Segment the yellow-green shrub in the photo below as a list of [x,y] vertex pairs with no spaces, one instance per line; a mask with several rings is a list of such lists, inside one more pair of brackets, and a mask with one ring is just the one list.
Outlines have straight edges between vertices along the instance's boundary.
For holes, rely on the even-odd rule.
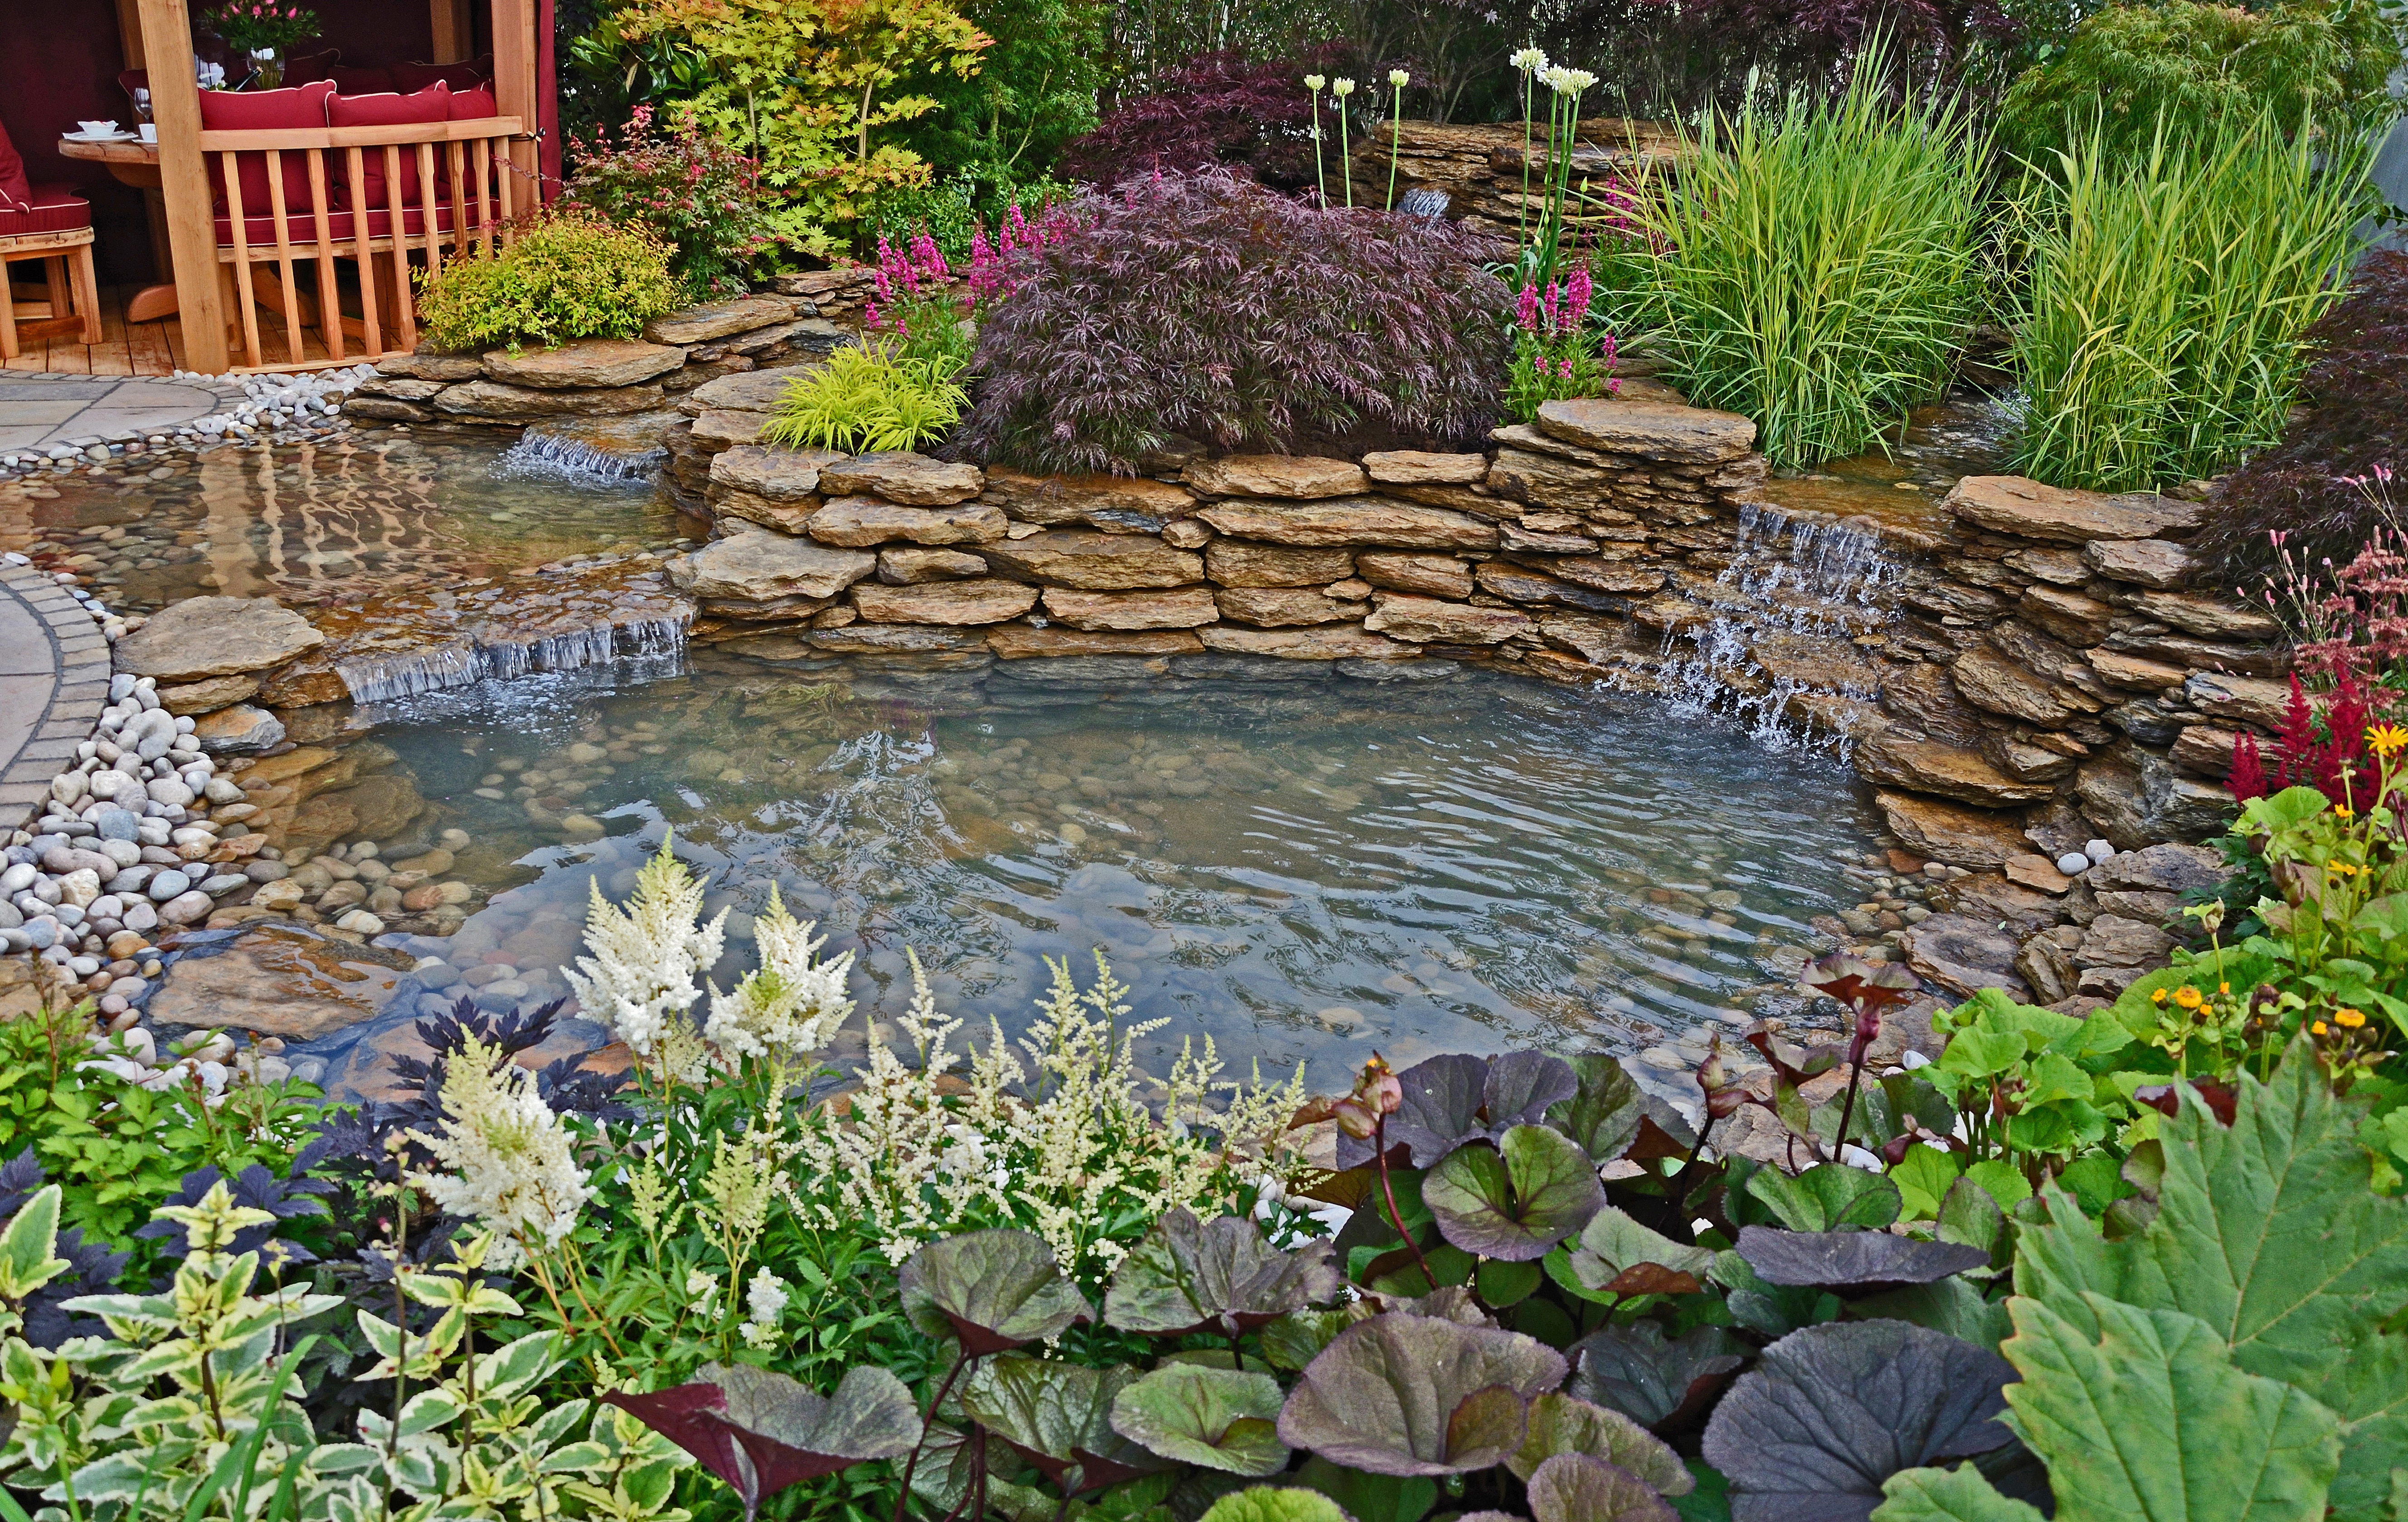
[[831,354],[824,366],[790,383],[762,437],[764,442],[794,448],[827,448],[857,452],[914,450],[945,435],[958,421],[968,395],[954,378],[963,367],[960,360],[947,356],[908,357],[885,346],[840,348]]
[[680,305],[679,284],[670,273],[668,248],[648,231],[583,215],[553,214],[526,228],[508,247],[451,262],[422,286],[420,319],[433,343],[445,351],[552,344],[585,337],[634,337],[647,322]]

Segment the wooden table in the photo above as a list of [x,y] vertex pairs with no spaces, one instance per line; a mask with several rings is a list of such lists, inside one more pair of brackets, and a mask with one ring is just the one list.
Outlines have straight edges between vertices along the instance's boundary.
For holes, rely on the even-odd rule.
[[[172,254],[166,237],[158,144],[134,140],[97,142],[62,137],[56,149],[63,157],[102,163],[115,179],[143,192],[156,271],[172,272]],[[177,288],[170,282],[145,287],[128,298],[124,316],[128,323],[153,321],[177,314]]]

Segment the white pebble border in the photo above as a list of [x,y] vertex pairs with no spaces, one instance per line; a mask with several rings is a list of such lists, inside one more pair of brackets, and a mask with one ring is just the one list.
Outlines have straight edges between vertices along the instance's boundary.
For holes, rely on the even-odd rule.
[[377,373],[373,365],[362,364],[338,368],[295,374],[204,375],[179,369],[165,379],[215,388],[231,405],[172,428],[143,432],[119,430],[107,435],[68,438],[40,450],[0,452],[0,481],[37,474],[62,474],[126,456],[204,450],[227,442],[265,442],[297,428],[322,433],[349,426],[339,416],[340,406],[355,387]]

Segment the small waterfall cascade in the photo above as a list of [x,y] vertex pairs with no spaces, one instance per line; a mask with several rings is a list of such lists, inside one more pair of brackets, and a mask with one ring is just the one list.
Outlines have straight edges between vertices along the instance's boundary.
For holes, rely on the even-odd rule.
[[672,675],[682,662],[690,610],[603,623],[515,639],[501,632],[468,634],[438,645],[389,653],[365,655],[339,663],[335,668],[354,702],[379,702],[535,673],[568,672],[619,662],[642,663],[648,675]]
[[604,448],[586,438],[529,428],[494,466],[496,472],[518,476],[541,476],[585,481],[626,482],[646,480],[666,460],[666,451],[657,448],[626,453]]
[[1712,585],[1687,588],[1708,616],[1674,624],[1666,633],[1656,674],[1657,691],[1679,708],[1697,713],[1722,712],[1741,718],[1757,741],[1778,749],[1845,749],[1843,734],[1829,723],[1837,706],[1870,703],[1878,694],[1879,666],[1855,640],[1880,632],[1901,573],[1878,534],[1845,521],[1788,512],[1767,503],[1742,505],[1729,563]]

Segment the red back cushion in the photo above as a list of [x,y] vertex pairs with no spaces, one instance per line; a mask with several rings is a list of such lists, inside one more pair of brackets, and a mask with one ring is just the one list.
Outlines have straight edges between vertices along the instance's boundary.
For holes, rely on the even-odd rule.
[[447,64],[399,63],[390,66],[395,87],[403,92],[415,92],[439,81],[455,90],[471,89],[484,82],[487,76],[474,62]]
[[394,81],[389,69],[382,67],[351,67],[337,64],[329,65],[325,75],[342,94],[363,94],[392,92],[394,88]]
[[0,127],[0,209],[22,211],[30,207],[32,194],[30,183],[22,160],[6,133],[5,127]]
[[450,97],[450,119],[455,121],[491,118],[500,115],[493,90],[487,85],[471,89],[453,89]]
[[[328,104],[329,122],[336,127],[394,125],[446,122],[452,118],[450,90],[439,81],[411,94],[386,93],[359,96],[335,95]],[[351,204],[378,210],[390,204],[385,182],[385,155],[380,148],[363,149],[363,183]],[[405,207],[415,206],[419,199],[418,145],[408,144],[397,149],[401,167],[400,194]],[[439,171],[446,154],[438,147],[436,156]],[[348,155],[344,155],[344,174],[348,177]]]
[[[322,128],[328,124],[327,103],[335,90],[330,82],[317,81],[295,88],[256,92],[204,91],[198,94],[203,131]],[[245,151],[236,157],[245,216],[269,215],[272,208],[265,153]],[[281,180],[288,213],[311,208],[306,153],[297,151],[280,155]],[[222,166],[214,157],[208,165],[219,206],[227,208]]]
[[340,50],[329,49],[314,54],[292,56],[285,61],[283,79],[288,85],[294,86],[331,79],[333,68],[339,63]]

